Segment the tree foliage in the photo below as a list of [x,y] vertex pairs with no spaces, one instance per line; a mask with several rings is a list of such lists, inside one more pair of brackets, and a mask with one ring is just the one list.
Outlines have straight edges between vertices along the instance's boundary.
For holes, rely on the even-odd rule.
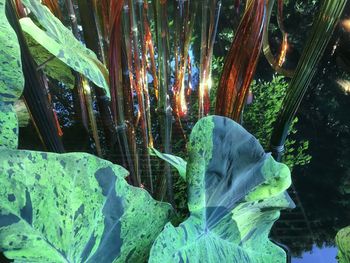
[[[255,135],[265,150],[269,150],[269,145],[274,123],[281,108],[282,102],[285,96],[288,84],[283,77],[275,75],[270,82],[256,81],[251,85],[251,91],[253,95],[253,99],[252,103],[246,106],[244,114],[244,125],[251,133]],[[309,163],[312,157],[307,152],[309,144],[310,142],[293,137],[298,134],[296,126],[299,119],[295,118],[290,128],[290,133],[292,136],[288,138],[285,147],[286,149],[283,158],[283,162],[286,163],[291,170],[297,165],[305,165]]]

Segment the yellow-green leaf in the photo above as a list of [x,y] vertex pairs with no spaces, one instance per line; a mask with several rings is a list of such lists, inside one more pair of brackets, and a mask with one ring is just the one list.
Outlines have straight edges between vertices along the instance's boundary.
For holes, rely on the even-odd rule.
[[108,97],[110,98],[108,82],[108,71],[104,65],[98,60],[94,52],[85,47],[82,43],[77,40],[69,29],[64,26],[59,19],[54,16],[49,10],[49,9],[36,0],[23,0],[23,4],[30,9],[44,30],[40,28],[28,17],[20,19],[20,22],[23,30],[53,55],[76,71],[82,74],[99,87],[104,89]]
[[201,119],[193,128],[188,146],[189,154],[186,177],[188,184],[188,202],[190,213],[190,217],[176,228],[169,222],[153,244],[149,262],[153,263],[164,262],[208,262],[262,263],[267,262],[282,263],[286,262],[286,256],[284,251],[269,240],[268,235],[273,224],[278,218],[281,209],[294,206],[286,191],[291,182],[289,169],[283,164],[277,163],[270,154],[266,154],[258,141],[238,124],[227,118],[216,116],[212,116]]

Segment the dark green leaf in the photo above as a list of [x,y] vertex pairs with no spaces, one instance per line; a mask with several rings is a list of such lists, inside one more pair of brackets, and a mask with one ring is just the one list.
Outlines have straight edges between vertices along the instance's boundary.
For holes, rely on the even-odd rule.
[[127,174],[126,170],[118,166],[88,154],[78,153],[58,155],[60,154],[12,150],[2,150],[0,156],[0,237],[0,248],[8,258],[28,262],[115,262],[143,262],[147,258],[151,245],[168,220],[171,213],[171,206],[165,203],[155,202],[145,190],[129,186],[124,178]]
[[285,262],[286,258],[283,250],[269,241],[268,234],[273,223],[279,216],[279,210],[293,206],[293,203],[285,191],[291,184],[290,172],[285,165],[274,161],[270,154],[265,154],[257,140],[240,126],[228,118],[215,116],[201,119],[196,125],[192,131],[189,144],[189,158],[187,170],[187,177],[189,193],[189,203],[190,217],[177,228],[168,223],[153,245],[151,252],[150,262],[228,262],[235,262],[239,263],[248,262]]

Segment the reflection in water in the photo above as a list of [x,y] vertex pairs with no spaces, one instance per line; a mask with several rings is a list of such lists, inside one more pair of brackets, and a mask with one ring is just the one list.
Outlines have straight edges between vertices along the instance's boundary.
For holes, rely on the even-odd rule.
[[318,248],[315,244],[310,252],[305,252],[302,254],[302,258],[292,258],[292,263],[334,263],[338,262],[336,260],[337,248],[333,247],[326,247]]

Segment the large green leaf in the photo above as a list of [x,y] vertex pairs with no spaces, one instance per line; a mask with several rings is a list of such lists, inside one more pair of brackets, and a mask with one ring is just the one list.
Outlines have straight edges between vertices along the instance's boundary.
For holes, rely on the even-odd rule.
[[[25,103],[23,100],[18,100],[14,105],[14,111],[16,112],[18,124],[19,127],[26,127],[28,126],[30,121],[30,117],[29,112]],[[0,119],[1,121],[1,116]]]
[[123,168],[91,155],[80,153],[60,154],[12,150],[2,150],[0,154],[0,228],[0,248],[8,258],[26,262],[142,262],[147,258],[151,245],[169,218],[171,211],[171,206],[165,203],[155,202],[145,190],[129,186],[124,178],[128,172]]
[[104,89],[108,97],[110,97],[109,93],[108,78],[108,72],[106,68],[97,58],[95,54],[76,39],[70,30],[63,25],[60,20],[55,17],[48,9],[37,0],[23,0],[23,2],[30,10],[33,13],[40,24],[45,30],[40,29],[29,17],[19,19],[23,30],[30,35],[49,52],[76,71],[82,74],[98,86]]
[[0,0],[0,63],[1,67],[0,88],[0,103],[3,102],[7,103],[14,102],[18,99],[22,92],[24,84],[24,79],[22,74],[21,61],[20,50],[16,34],[8,22],[5,13],[5,0]]
[[73,89],[75,85],[75,79],[72,73],[71,68],[50,53],[42,46],[38,43],[30,36],[27,34],[25,34],[26,39],[30,52],[38,66],[40,65],[45,74],[56,80],[64,83],[68,88]]
[[187,166],[187,174],[190,217],[177,228],[168,223],[153,245],[151,252],[150,262],[235,262],[239,263],[250,262],[285,262],[286,258],[283,250],[269,241],[268,236],[271,226],[278,217],[281,209],[293,206],[293,203],[285,191],[291,183],[290,173],[286,165],[275,162],[270,154],[265,154],[257,140],[239,125],[225,117],[211,116],[200,120],[192,131],[189,144],[189,160]]
[[340,230],[337,234],[335,240],[338,247],[338,253],[337,258],[339,263],[346,263],[350,262],[350,226]]
[[20,96],[22,92],[24,84],[24,79],[22,74],[20,50],[16,34],[8,22],[5,13],[5,0],[0,0],[0,63],[1,67],[0,86],[0,147],[17,148],[17,139],[18,129],[17,118],[13,108],[13,104]]
[[17,116],[12,104],[5,104],[0,102],[0,148],[2,147],[13,148],[13,149],[17,148],[18,140],[18,127]]
[[186,180],[186,172],[187,162],[180,157],[169,154],[162,153],[157,150],[154,148],[149,148],[149,152],[151,156],[155,156],[165,161],[171,165],[178,171],[180,176],[185,180]]

